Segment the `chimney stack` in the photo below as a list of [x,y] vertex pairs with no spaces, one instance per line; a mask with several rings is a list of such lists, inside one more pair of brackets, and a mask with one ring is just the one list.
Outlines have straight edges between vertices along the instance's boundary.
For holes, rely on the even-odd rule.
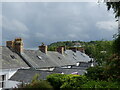
[[6,41],[6,47],[11,48],[9,49],[13,49],[14,45],[14,41]]
[[62,53],[60,54],[64,54],[64,52],[65,48],[62,46],[61,46],[57,48],[57,52]]
[[6,41],[6,46],[12,50],[18,53],[22,53],[23,51],[23,40],[21,38],[17,38],[13,41]]
[[23,42],[22,38],[16,38],[14,41],[14,50],[19,53],[22,53],[23,51]]
[[47,54],[47,45],[41,44],[43,45],[39,46],[39,50],[44,53]]

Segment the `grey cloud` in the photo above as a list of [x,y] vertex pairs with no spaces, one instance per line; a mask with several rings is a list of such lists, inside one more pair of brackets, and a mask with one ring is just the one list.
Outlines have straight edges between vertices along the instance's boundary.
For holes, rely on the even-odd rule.
[[101,29],[103,29],[109,31],[114,31],[116,29],[117,30],[118,23],[114,21],[100,21],[96,23],[96,26]]
[[[105,5],[103,4],[99,5],[95,3],[41,3],[43,2],[37,3],[27,3],[23,2],[25,3],[3,3],[3,16],[4,16],[11,20],[16,20],[20,22],[25,25],[27,29],[26,28],[27,31],[18,33],[17,30],[13,32],[5,32],[8,31],[9,28],[4,28],[3,32],[3,36],[4,40],[3,41],[13,38],[17,36],[20,36],[24,38],[25,46],[25,47],[29,48],[33,48],[38,46],[41,42],[45,42],[47,44],[51,43],[51,42],[67,40],[81,40],[86,41],[95,40],[99,40],[103,38],[110,40],[112,39],[112,35],[118,30],[114,30],[115,28],[110,31],[105,30],[105,28],[100,28],[100,24],[99,23],[97,28],[96,23],[100,22],[101,21],[113,21],[113,24],[115,20],[114,17],[113,12],[107,12],[107,9]],[[22,24],[21,26],[23,26],[25,30],[25,28]]]
[[15,19],[11,20],[7,19],[6,17],[2,16],[2,24],[3,22],[2,26],[4,30],[15,32],[17,31],[18,32],[24,32],[28,31],[28,29],[26,25],[19,21]]

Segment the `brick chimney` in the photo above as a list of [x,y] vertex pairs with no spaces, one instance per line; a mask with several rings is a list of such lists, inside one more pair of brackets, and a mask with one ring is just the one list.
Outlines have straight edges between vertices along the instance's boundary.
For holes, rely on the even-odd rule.
[[6,46],[11,49],[15,48],[14,47],[14,41],[6,41]]
[[41,46],[38,46],[40,51],[46,54],[47,54],[47,45],[42,44]]
[[23,40],[20,38],[15,38],[15,40],[13,41],[6,41],[6,46],[12,50],[13,51],[17,52],[18,53],[22,53],[23,51]]
[[65,48],[62,46],[61,46],[57,48],[57,52],[62,53],[60,54],[64,54],[64,52]]
[[22,38],[16,38],[14,41],[14,50],[18,53],[22,53],[23,51],[23,42]]

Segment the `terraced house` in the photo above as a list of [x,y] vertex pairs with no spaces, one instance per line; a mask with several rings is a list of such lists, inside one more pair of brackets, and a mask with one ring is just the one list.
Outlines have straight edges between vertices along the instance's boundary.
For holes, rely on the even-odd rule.
[[47,46],[45,45],[38,46],[38,50],[30,50],[24,49],[24,46],[22,38],[16,38],[15,40],[6,42],[6,46],[1,46],[0,49],[1,50],[0,57],[0,61],[2,65],[2,67],[0,67],[0,82],[1,88],[9,88],[16,87],[16,85],[21,83],[22,82],[29,83],[34,75],[38,73],[39,74],[41,74],[41,78],[45,80],[45,76],[49,74],[54,73],[70,74],[76,72],[79,74],[82,74],[87,71],[84,70],[91,65],[90,60],[91,62],[91,58],[85,54],[85,53],[80,50],[76,49],[76,47],[72,47],[71,49],[67,50],[66,50],[64,46],[58,47],[56,51],[49,51],[47,50]]

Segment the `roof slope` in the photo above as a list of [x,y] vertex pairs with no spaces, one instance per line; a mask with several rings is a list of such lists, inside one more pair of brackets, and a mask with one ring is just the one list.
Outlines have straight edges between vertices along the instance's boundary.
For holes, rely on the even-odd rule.
[[21,83],[21,81],[25,83],[28,83],[32,81],[33,77],[37,74],[41,75],[40,76],[39,79],[46,79],[46,76],[50,74],[52,74],[52,72],[44,71],[37,70],[25,69],[20,69],[9,79],[15,81],[20,81]]
[[14,52],[13,52],[8,48],[4,46],[3,46],[1,47],[0,48],[0,49],[2,52],[0,55],[2,58],[1,57],[0,62],[2,62],[2,67],[0,67],[0,69],[9,69],[16,68],[29,67],[23,60],[24,59],[21,59],[19,55]]
[[55,68],[52,72],[50,71],[34,70],[35,69],[20,69],[9,79],[15,81],[20,81],[21,83],[21,81],[25,83],[28,83],[32,81],[33,77],[37,74],[41,75],[40,76],[39,79],[46,79],[46,76],[53,73],[62,73],[63,72],[65,74],[70,74],[74,72],[78,72],[79,75],[83,75],[86,71],[86,66],[85,68],[81,67],[78,67],[69,69],[59,68]]
[[63,55],[57,52],[52,51],[48,51],[47,54],[44,53],[39,50],[24,50],[24,54],[23,52],[22,55],[27,62],[30,63],[31,66],[38,69],[40,68],[51,67],[59,67],[69,65],[75,65],[76,62],[75,61],[70,59],[68,56],[68,55],[65,54]]
[[86,54],[79,51],[74,52],[71,50],[66,50],[65,52],[69,57],[70,58],[74,61],[77,62],[87,62],[91,60],[91,58],[87,55]]
[[47,56],[50,56],[48,57],[52,59],[50,60],[54,60],[52,61],[58,64],[56,65],[62,66],[71,65],[75,65],[76,62],[75,62],[68,57],[68,55],[64,54],[63,55],[57,52],[52,51],[48,51]]
[[1,53],[0,55],[2,55],[2,60],[1,58],[0,61],[1,61],[3,65],[2,64],[2,68],[7,69],[11,68],[15,68],[28,67],[28,64],[31,68],[32,67],[36,69],[44,68],[53,67],[59,67],[63,66],[74,65],[78,62],[86,62],[90,61],[89,55],[88,57],[86,54],[82,53],[79,51],[74,52],[71,50],[66,50],[64,54],[61,54],[57,52],[53,51],[48,51],[47,54],[44,53],[39,50],[24,50],[24,52],[20,55],[19,55],[14,52],[13,52],[8,48],[4,46],[2,47],[0,47],[1,51],[2,49],[2,54]]
[[80,75],[82,75],[87,72],[86,71],[85,69],[87,68],[69,68],[71,69],[65,68],[55,68],[53,71],[53,73],[58,73],[71,74],[75,72],[76,72]]
[[22,55],[27,61],[28,62],[32,65],[32,67],[37,68],[50,67],[54,67],[58,65],[50,59],[47,55],[43,53],[39,50],[24,50],[24,53]]

